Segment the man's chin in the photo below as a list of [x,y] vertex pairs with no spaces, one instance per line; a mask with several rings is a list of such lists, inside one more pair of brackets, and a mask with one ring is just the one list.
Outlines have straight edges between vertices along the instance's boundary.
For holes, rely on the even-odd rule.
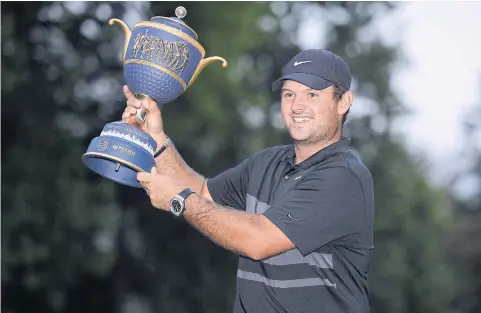
[[294,131],[293,133],[291,130],[290,135],[290,136],[294,142],[299,143],[308,142],[310,137],[309,135],[301,134],[299,134]]

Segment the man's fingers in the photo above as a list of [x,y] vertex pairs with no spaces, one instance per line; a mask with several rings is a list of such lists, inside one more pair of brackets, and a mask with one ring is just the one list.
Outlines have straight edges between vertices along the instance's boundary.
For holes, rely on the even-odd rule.
[[122,115],[122,120],[127,123],[132,125],[136,125],[137,124],[136,115],[136,110],[134,107],[128,106],[127,106],[124,111]]
[[134,98],[134,95],[130,90],[127,85],[124,85],[123,87],[123,91],[125,96],[127,99]]
[[153,101],[147,99],[143,99],[141,103],[141,105],[147,112],[156,114],[160,114],[160,110],[156,103]]
[[147,172],[139,172],[137,175],[137,179],[141,184],[145,186],[146,185],[151,181],[152,176],[153,175]]
[[142,105],[142,102],[134,97],[132,97],[127,100],[127,106],[133,107],[137,109],[140,109]]
[[147,112],[156,114],[160,114],[160,110],[156,103],[154,101],[146,99],[140,100],[134,97],[132,97],[127,99],[127,107],[131,107],[136,109],[140,109],[142,108],[146,110]]
[[127,106],[124,111],[124,113],[134,114],[135,115],[137,111],[137,109],[136,108],[131,106]]
[[128,113],[124,113],[122,116],[122,121],[130,125],[137,126],[139,124],[137,119],[135,115],[132,115]]

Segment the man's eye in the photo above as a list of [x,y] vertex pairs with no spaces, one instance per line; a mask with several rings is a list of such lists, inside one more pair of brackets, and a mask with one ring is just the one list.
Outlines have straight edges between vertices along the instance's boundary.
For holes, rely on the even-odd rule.
[[316,98],[318,95],[315,93],[310,93],[308,94],[309,98]]
[[284,98],[289,98],[293,96],[293,94],[291,93],[285,93],[284,96]]

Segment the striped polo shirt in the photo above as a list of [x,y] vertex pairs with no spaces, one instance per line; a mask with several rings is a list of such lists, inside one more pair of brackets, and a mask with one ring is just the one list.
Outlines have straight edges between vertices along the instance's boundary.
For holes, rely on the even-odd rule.
[[296,165],[293,145],[272,147],[255,154],[238,165],[208,180],[208,188],[214,201],[222,205],[257,214],[262,214],[275,224],[296,245],[293,249],[266,259],[257,261],[244,256],[239,256],[236,297],[233,312],[262,313],[287,312],[324,312],[335,313],[348,312],[365,313],[370,312],[367,276],[373,250],[373,225],[374,203],[372,176],[360,159],[351,151],[349,138],[343,139],[321,150],[303,162]]

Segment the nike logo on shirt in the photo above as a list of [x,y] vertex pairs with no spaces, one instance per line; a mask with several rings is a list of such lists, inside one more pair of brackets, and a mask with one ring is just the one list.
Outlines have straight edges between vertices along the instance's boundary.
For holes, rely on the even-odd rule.
[[297,219],[293,217],[291,213],[288,213],[287,216],[291,219],[299,223],[301,222]]

